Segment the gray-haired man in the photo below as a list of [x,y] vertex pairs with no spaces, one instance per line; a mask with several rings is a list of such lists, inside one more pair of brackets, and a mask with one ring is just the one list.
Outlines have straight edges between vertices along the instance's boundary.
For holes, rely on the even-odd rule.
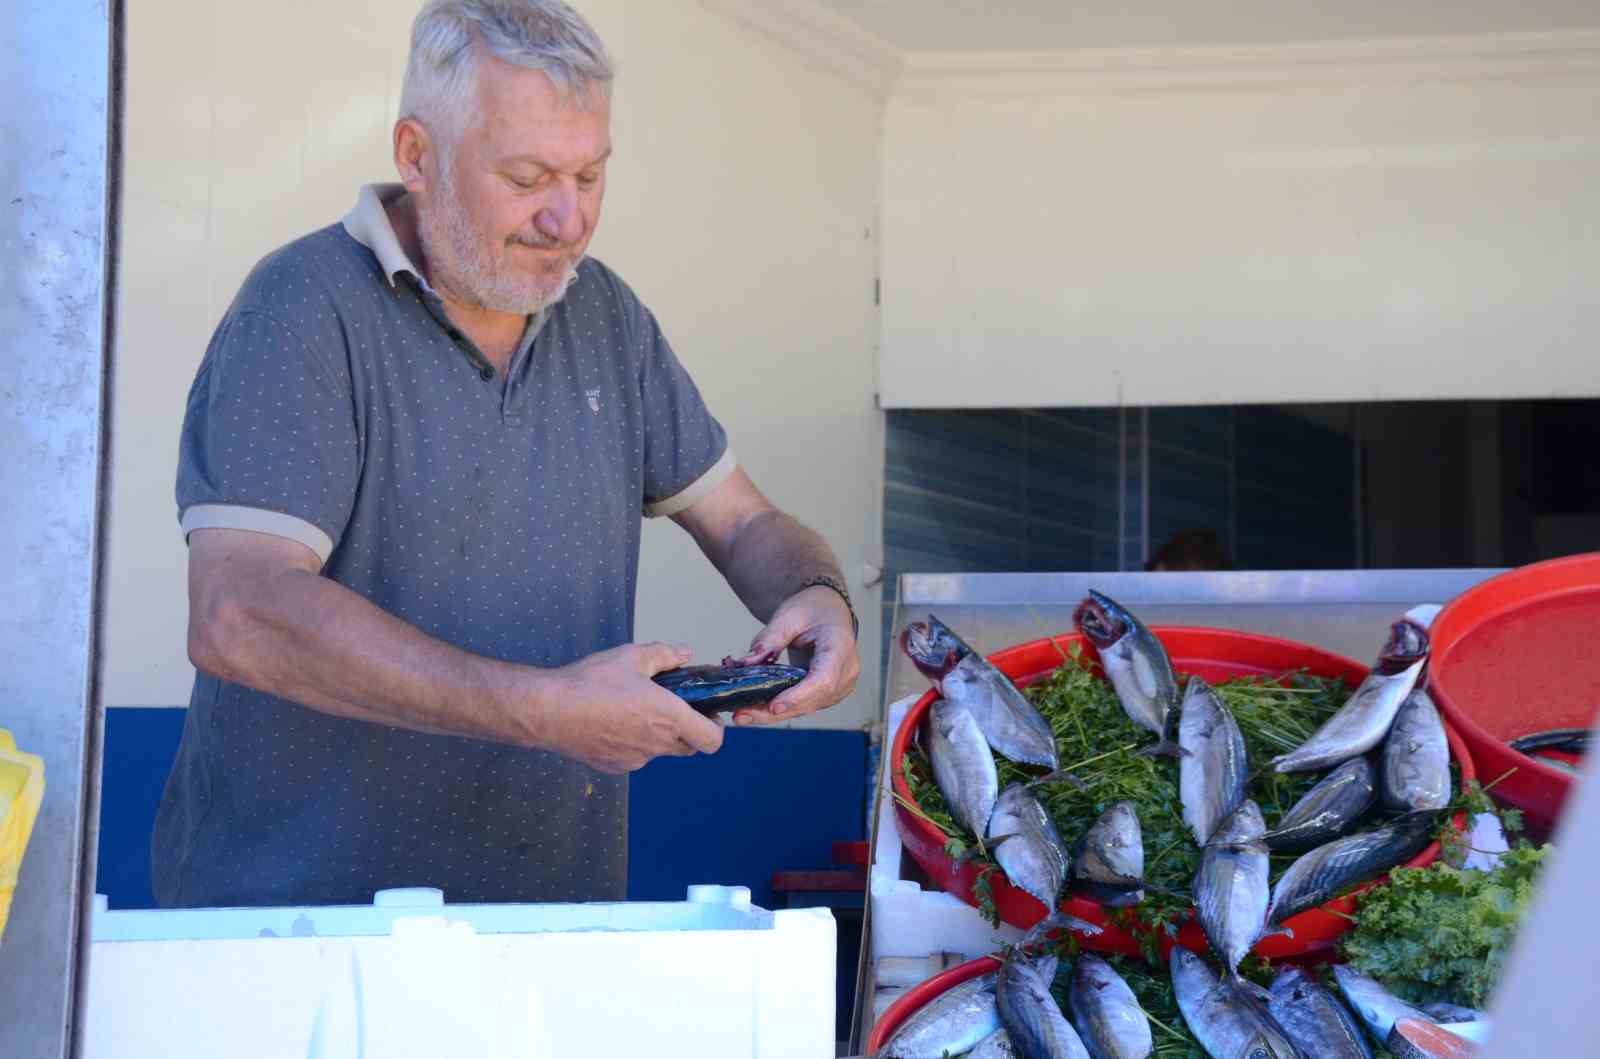
[[717,751],[723,731],[649,680],[690,657],[682,647],[631,644],[641,513],[668,516],[686,529],[764,627],[747,658],[788,650],[812,668],[806,681],[736,721],[758,724],[824,709],[849,694],[858,672],[852,615],[833,553],[818,536],[772,506],[738,467],[724,435],[645,307],[612,271],[583,255],[599,217],[609,153],[610,62],[590,26],[558,0],[435,0],[417,18],[393,149],[401,184],[366,187],[345,221],[296,241],[260,262],[221,321],[189,395],[176,493],[189,548],[190,655],[198,670],[181,748],[161,806],[154,841],[157,899],[169,906],[367,902],[376,888],[434,884],[455,901],[611,900],[625,895],[626,773],[659,756]]

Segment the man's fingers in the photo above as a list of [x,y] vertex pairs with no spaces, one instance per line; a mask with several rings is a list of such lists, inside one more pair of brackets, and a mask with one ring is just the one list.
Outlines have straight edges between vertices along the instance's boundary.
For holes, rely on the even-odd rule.
[[722,747],[724,731],[721,726],[685,705],[682,711],[684,715],[680,723],[680,739],[699,753],[714,753]]
[[692,656],[691,649],[684,645],[672,645],[656,642],[634,645],[645,676],[651,676],[684,665]]
[[851,654],[829,639],[817,648],[807,677],[793,687],[783,692],[768,707],[772,714],[783,719],[802,716],[833,704],[846,693],[846,671]]
[[740,660],[741,664],[750,664],[775,658],[791,645],[806,629],[808,617],[798,610],[781,609],[752,641],[750,651]]

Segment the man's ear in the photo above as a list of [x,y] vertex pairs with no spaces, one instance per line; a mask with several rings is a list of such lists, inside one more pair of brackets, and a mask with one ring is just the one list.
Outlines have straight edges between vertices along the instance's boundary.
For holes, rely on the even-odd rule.
[[435,147],[431,134],[421,122],[413,118],[402,118],[396,123],[393,133],[393,149],[395,166],[401,182],[409,193],[416,194],[427,190],[429,182],[427,174],[434,159]]

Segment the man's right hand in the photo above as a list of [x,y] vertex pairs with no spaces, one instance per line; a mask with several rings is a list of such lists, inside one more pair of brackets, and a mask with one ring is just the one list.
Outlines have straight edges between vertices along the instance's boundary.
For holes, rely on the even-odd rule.
[[622,774],[638,769],[659,756],[687,756],[718,751],[723,741],[723,728],[653,682],[655,674],[686,664],[690,658],[689,648],[654,643],[627,645],[591,655],[566,667],[545,671],[536,744],[610,774]]

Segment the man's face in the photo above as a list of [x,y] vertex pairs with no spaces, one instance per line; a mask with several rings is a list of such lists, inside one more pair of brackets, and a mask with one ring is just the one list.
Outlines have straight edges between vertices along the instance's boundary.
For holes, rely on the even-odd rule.
[[419,234],[433,284],[452,297],[496,312],[532,314],[559,300],[593,236],[599,218],[605,183],[605,164],[610,153],[609,102],[603,89],[590,89],[583,95],[564,98],[545,74],[481,56],[473,110],[453,150],[437,151],[438,168],[419,202]]

